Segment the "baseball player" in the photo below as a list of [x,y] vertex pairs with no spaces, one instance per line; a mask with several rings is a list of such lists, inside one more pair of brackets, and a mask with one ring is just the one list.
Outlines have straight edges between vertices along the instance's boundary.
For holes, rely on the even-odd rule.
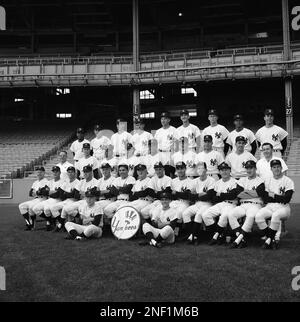
[[140,158],[142,157],[138,157],[135,155],[135,151],[134,147],[129,145],[128,147],[129,147],[127,154],[127,155],[121,158],[120,157],[118,161],[116,157],[114,163],[117,164],[126,164],[128,167],[129,171],[128,175],[131,176],[132,176],[136,179],[137,178],[136,167],[140,162]]
[[246,142],[245,147],[245,151],[247,151],[255,155],[257,149],[257,145],[256,138],[253,132],[249,129],[244,127],[244,119],[242,115],[240,114],[235,114],[233,120],[234,118],[234,124],[235,128],[236,129],[229,133],[229,134],[227,138],[227,142],[229,145],[232,151],[236,151],[235,141],[236,143],[236,137],[240,136],[244,137]]
[[108,157],[108,151],[111,145],[111,142],[109,138],[101,133],[101,129],[100,125],[96,125],[95,124],[94,129],[95,138],[92,139],[90,145],[91,143],[91,148],[93,152],[93,156],[97,159],[100,164],[102,160],[103,160]]
[[149,194],[154,200],[154,201],[145,207],[141,209],[141,213],[143,217],[143,218],[147,219],[151,218],[153,210],[158,206],[161,205],[159,198],[161,193],[163,192],[167,192],[171,193],[172,192],[171,188],[172,180],[170,177],[165,175],[164,167],[162,163],[161,162],[157,162],[154,166],[155,174],[151,179],[149,183]]
[[98,161],[94,156],[91,156],[91,150],[90,143],[84,143],[83,146],[83,157],[79,159],[77,163],[76,162],[75,167],[77,171],[77,177],[81,179],[83,179],[84,178],[83,169],[86,166],[91,166],[93,170],[93,174],[96,180],[97,179],[99,178],[98,166],[99,168]]
[[67,161],[67,153],[66,151],[62,151],[59,153],[60,161],[58,164],[55,165],[58,166],[60,168],[61,174],[61,179],[64,180],[68,180],[68,178],[67,169],[72,166],[74,165]]
[[188,151],[192,151],[198,153],[201,141],[200,139],[201,135],[200,131],[198,127],[190,123],[189,120],[190,119],[189,112],[186,110],[181,110],[180,114],[181,122],[182,120],[182,125],[176,129],[177,140],[181,140],[182,142],[183,138],[187,138],[187,149]]
[[120,207],[126,204],[129,200],[129,196],[136,181],[133,177],[128,175],[129,169],[128,165],[126,164],[119,164],[118,169],[119,175],[113,182],[113,186],[117,191],[117,200],[111,203],[103,209],[104,215],[109,219],[111,219],[119,207]]
[[218,124],[218,115],[216,110],[215,109],[211,109],[208,113],[208,119],[211,125],[207,127],[203,130],[202,135],[203,138],[206,135],[211,135],[213,139],[213,146],[212,144],[213,149],[221,153],[224,157],[227,153],[229,149],[229,145],[226,142],[229,133],[228,130],[222,125]]
[[86,143],[90,143],[89,141],[84,138],[84,132],[83,128],[78,128],[76,132],[77,138],[77,140],[72,143],[70,147],[70,151],[73,153],[75,164],[76,166],[76,161],[77,163],[79,159],[83,157],[83,144]]
[[271,143],[263,143],[261,149],[262,147],[262,151],[263,155],[259,161],[258,159],[257,166],[257,174],[264,180],[265,180],[269,177],[270,177],[274,176],[271,170],[270,163],[273,159],[276,159],[280,161],[282,166],[282,171],[285,175],[288,169],[288,168],[285,162],[282,158],[276,157],[273,156],[273,147]]
[[89,239],[96,238],[100,238],[102,235],[103,219],[103,215],[99,211],[96,201],[97,195],[95,191],[90,190],[85,193],[85,200],[83,206],[79,209],[80,220],[80,224],[75,223],[71,222],[67,222],[65,225],[68,235],[65,239],[77,240],[81,240],[84,238]]
[[151,223],[143,223],[142,230],[147,240],[139,243],[141,245],[150,245],[154,247],[161,248],[163,242],[170,244],[175,243],[175,234],[174,230],[177,224],[178,219],[176,210],[170,207],[170,203],[172,197],[170,193],[165,192],[160,195],[161,203],[161,207],[157,207],[154,211]]
[[245,152],[245,148],[246,140],[244,136],[237,136],[235,140],[236,150],[228,154],[225,160],[231,167],[231,174],[233,178],[238,179],[247,176],[247,172],[245,168],[245,165],[248,160],[252,160],[256,162],[257,161],[255,157],[250,152],[246,151]]
[[188,143],[188,139],[185,137],[181,137],[183,138],[179,140],[179,146],[182,145],[177,152],[173,154],[172,159],[173,164],[176,164],[180,162],[184,162],[185,163],[187,167],[186,172],[187,177],[192,178],[198,177],[197,176],[196,161],[195,161],[197,156],[196,151],[195,153],[193,149],[189,149]]
[[[266,206],[259,210],[255,217],[255,221],[258,227],[266,238],[263,248],[270,249],[274,246],[276,249],[278,246],[278,241],[275,240],[275,236],[278,230],[280,229],[281,221],[289,218],[291,211],[289,204],[294,192],[294,182],[282,173],[282,165],[280,161],[281,160],[273,159],[270,164],[273,176],[265,180],[265,190],[266,188],[265,200]],[[271,219],[269,227],[266,221],[269,217]]]
[[29,196],[34,198],[30,200],[19,204],[19,210],[21,214],[25,220],[26,226],[25,230],[29,231],[33,229],[34,227],[35,218],[36,216],[32,209],[33,207],[47,199],[46,198],[46,196],[44,192],[43,191],[49,186],[49,182],[48,181],[45,177],[45,168],[43,167],[36,167],[35,171],[36,171],[37,180],[33,182],[32,186],[29,192]]
[[188,233],[188,243],[198,245],[199,243],[201,231],[202,221],[202,214],[208,209],[213,206],[211,201],[214,195],[215,180],[211,177],[207,175],[207,168],[206,163],[202,162],[197,164],[197,170],[199,177],[193,180],[193,187],[192,191],[191,200],[196,203],[183,211],[182,218],[185,228]]
[[213,139],[211,135],[204,135],[203,140],[203,144],[204,150],[198,154],[197,155],[195,161],[196,164],[202,162],[206,164],[207,166],[207,175],[213,177],[216,181],[219,180],[219,172],[218,167],[224,160],[223,154],[217,151],[213,150],[212,146],[213,142]]
[[[228,216],[231,211],[236,207],[237,203],[237,181],[229,175],[231,170],[230,165],[225,162],[223,162],[219,167],[221,179],[215,183],[213,203],[215,203],[215,205],[211,207],[204,212],[202,216],[203,221],[206,227],[207,232],[213,235],[211,240],[208,244],[213,245],[217,243],[220,244],[224,242],[226,237],[225,234],[225,229],[228,223]],[[215,223],[215,217],[219,217],[218,223]]]
[[175,151],[176,147],[176,141],[177,135],[176,128],[170,125],[170,117],[168,112],[162,112],[161,115],[161,121],[162,127],[155,132],[154,138],[157,142],[157,145],[159,161],[164,165],[166,175],[174,178],[175,169],[172,163],[172,155]]
[[52,166],[53,179],[49,181],[49,185],[47,190],[45,190],[45,195],[49,198],[40,203],[39,203],[32,208],[32,210],[34,214],[46,219],[46,230],[48,231],[52,230],[52,226],[53,222],[51,215],[51,207],[56,204],[62,201],[60,198],[61,188],[64,184],[64,180],[61,179],[60,174],[60,168],[56,166]]
[[258,142],[259,147],[260,146],[265,143],[271,143],[273,146],[273,152],[274,156],[278,157],[282,157],[287,146],[287,139],[288,133],[282,128],[276,125],[274,125],[274,111],[271,109],[266,109],[264,113],[264,116],[265,126],[261,127],[256,133],[256,137]]
[[84,178],[85,179],[80,180],[80,185],[79,183],[78,188],[74,188],[74,193],[73,198],[78,201],[68,204],[64,206],[61,213],[61,218],[64,220],[72,221],[78,214],[80,208],[84,203],[85,193],[89,190],[97,191],[98,189],[98,180],[93,177],[93,171],[92,166],[88,165],[83,168]]
[[[135,128],[134,133],[132,137],[132,142],[135,152],[135,156],[138,157],[144,157],[150,155],[151,147],[152,142],[153,138],[152,134],[144,130],[144,126],[145,126],[144,122],[142,119],[138,119],[135,123]],[[144,162],[144,158],[140,158],[140,162]]]
[[64,180],[64,182],[60,189],[61,189],[60,197],[62,201],[57,203],[50,207],[50,211],[52,216],[56,221],[56,226],[54,230],[54,232],[58,232],[62,230],[64,228],[65,218],[61,218],[61,212],[64,206],[70,205],[77,201],[74,197],[75,193],[76,190],[80,192],[80,182],[76,177],[76,170],[74,166],[70,166],[67,170],[68,180]]
[[[231,211],[228,216],[229,223],[232,230],[236,237],[231,247],[234,248],[242,248],[246,246],[246,238],[251,232],[254,222],[255,216],[262,207],[263,205],[263,200],[265,193],[265,186],[263,180],[257,176],[256,171],[256,164],[254,160],[250,160],[246,162],[245,167],[247,172],[247,176],[240,179],[237,184],[237,195],[240,200],[240,206],[238,206]],[[241,227],[238,220],[244,217],[246,217],[244,222]]]

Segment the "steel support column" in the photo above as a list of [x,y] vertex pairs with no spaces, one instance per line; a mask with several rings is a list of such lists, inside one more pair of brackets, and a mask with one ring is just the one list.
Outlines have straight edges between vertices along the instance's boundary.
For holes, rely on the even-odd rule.
[[[293,112],[292,89],[292,81],[291,77],[287,77],[284,79],[285,85],[285,100],[286,122],[286,128],[289,135],[288,139],[290,143],[293,138]],[[282,0],[282,11],[283,33],[283,42],[284,56],[284,60],[287,61],[291,59],[290,37],[290,33],[289,4],[289,0]]]

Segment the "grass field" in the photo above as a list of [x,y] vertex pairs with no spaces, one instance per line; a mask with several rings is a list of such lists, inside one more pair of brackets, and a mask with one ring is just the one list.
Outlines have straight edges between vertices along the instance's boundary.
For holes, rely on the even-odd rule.
[[137,240],[117,241],[107,233],[102,239],[79,242],[64,240],[65,233],[53,233],[42,230],[44,223],[37,223],[41,229],[33,232],[23,231],[24,224],[16,206],[0,206],[0,266],[6,267],[7,291],[0,291],[0,301],[172,301],[300,301],[300,292],[292,291],[291,284],[292,278],[291,271],[294,266],[300,266],[300,205],[293,205],[293,216],[287,224],[288,234],[283,238],[279,251],[261,250],[257,241],[253,240],[246,249],[230,249],[224,246],[213,246],[201,245],[197,247],[180,243],[160,249],[139,246]]

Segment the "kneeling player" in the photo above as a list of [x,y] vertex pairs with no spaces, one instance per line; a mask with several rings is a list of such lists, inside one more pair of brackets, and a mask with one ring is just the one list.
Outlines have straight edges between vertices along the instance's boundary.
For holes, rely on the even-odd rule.
[[[221,176],[221,179],[216,182],[214,190],[215,190],[213,201],[216,204],[204,212],[202,217],[205,224],[207,232],[214,234],[209,244],[213,245],[217,243],[220,244],[224,242],[226,237],[225,232],[228,222],[228,214],[236,207],[237,203],[237,181],[230,176],[231,167],[225,162],[220,164],[219,168]],[[215,218],[219,216],[218,224],[215,223]]]
[[[270,249],[274,246],[274,248],[278,248],[278,241],[275,240],[275,234],[279,231],[282,220],[286,220],[290,215],[291,211],[289,203],[291,199],[294,192],[294,182],[287,176],[283,175],[282,170],[282,165],[280,160],[274,158],[270,164],[273,176],[265,180],[265,190],[266,188],[265,200],[264,200],[267,205],[258,212],[255,217],[255,220],[259,228],[263,234],[266,238],[263,248]],[[267,224],[266,220],[271,218],[270,226]]]
[[[228,217],[231,228],[237,237],[233,243],[231,247],[234,248],[241,248],[246,246],[246,237],[251,231],[255,220],[255,216],[262,207],[263,203],[263,199],[265,194],[265,187],[262,179],[257,176],[256,171],[256,164],[254,160],[250,160],[246,162],[245,166],[247,173],[247,177],[242,177],[238,182],[237,188],[238,198],[240,198],[240,203],[241,205],[235,208],[230,212]],[[238,220],[241,218],[246,217],[244,223],[241,228]]]
[[85,198],[86,200],[83,206],[79,208],[80,221],[81,223],[79,224],[71,222],[67,222],[65,225],[68,235],[65,239],[80,240],[84,238],[100,238],[102,235],[103,219],[103,215],[99,214],[99,209],[96,204],[97,192],[90,190],[85,193]]
[[[193,189],[192,200],[196,202],[195,204],[189,207],[183,212],[182,217],[185,228],[185,230],[189,233],[188,242],[192,244],[198,244],[201,230],[202,220],[202,215],[206,210],[212,206],[211,200],[212,200],[214,194],[215,180],[211,177],[207,175],[207,167],[205,162],[202,162],[197,165],[197,172],[200,177],[193,180]],[[194,221],[191,220],[194,216]]]
[[174,208],[170,208],[171,197],[171,193],[162,193],[160,197],[161,201],[162,207],[157,207],[153,212],[151,224],[145,222],[142,227],[143,232],[146,238],[146,241],[141,242],[140,245],[149,245],[160,248],[162,246],[162,242],[165,242],[171,244],[175,242],[175,234],[174,230],[177,224],[178,219],[176,210]]

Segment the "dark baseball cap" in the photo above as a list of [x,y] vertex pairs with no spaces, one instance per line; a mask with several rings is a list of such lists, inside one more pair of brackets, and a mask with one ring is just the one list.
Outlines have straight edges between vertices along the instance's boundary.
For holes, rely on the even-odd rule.
[[233,118],[235,120],[243,120],[243,115],[239,114],[235,114]]
[[243,136],[237,136],[235,140],[236,143],[241,141],[245,143],[246,143],[246,138]]
[[170,116],[168,112],[162,112],[160,116],[162,118],[163,117],[170,118]]
[[85,197],[96,197],[97,195],[96,191],[92,189],[91,190],[87,190],[85,193]]
[[274,113],[273,109],[267,109],[264,111],[264,115],[274,115]]
[[166,199],[171,200],[172,198],[172,197],[171,193],[166,192],[162,192],[160,195],[160,199]]
[[45,168],[42,166],[37,166],[35,169],[35,171],[41,171],[45,172]]
[[204,141],[208,142],[212,142],[213,140],[212,136],[210,135],[205,135],[204,137]]
[[184,109],[180,111],[180,116],[183,115],[189,115],[189,114],[188,110]]
[[164,168],[164,164],[163,166],[162,162],[156,162],[154,165],[154,169],[157,168]]
[[140,165],[139,163],[136,167],[136,170],[146,170],[147,169],[146,165],[140,163]]
[[60,167],[56,166],[53,166],[52,168],[52,172],[60,172],[61,171]]
[[100,131],[101,129],[100,125],[98,124],[97,123],[94,127],[94,130]]
[[211,109],[208,111],[208,115],[216,115],[217,117],[218,114],[216,110],[215,109]]
[[83,149],[90,149],[90,143],[84,143],[83,145]]
[[118,168],[123,167],[125,167],[128,171],[129,167],[128,164],[122,163],[121,162],[118,166]]
[[75,167],[74,166],[70,166],[67,168],[67,172],[70,171],[76,172],[75,171]]
[[256,162],[253,160],[248,160],[245,164],[245,168],[256,168]]
[[77,128],[76,132],[79,133],[84,133],[84,132],[83,128],[79,127],[81,128]]
[[110,164],[106,162],[106,163],[101,164],[101,169],[107,168],[111,168],[111,165]]
[[270,166],[271,167],[272,167],[276,165],[282,166],[281,161],[277,159],[273,159],[272,161],[271,159]]
[[83,172],[92,172],[93,171],[92,166],[88,165],[83,167]]
[[135,119],[135,124],[145,124],[145,123],[144,119],[140,118],[136,118],[138,119]]
[[230,169],[231,169],[230,165],[228,163],[224,162],[222,162],[218,167],[219,170]]
[[185,169],[186,168],[186,164],[183,162],[177,162],[175,166],[176,169],[183,169],[184,168]]

